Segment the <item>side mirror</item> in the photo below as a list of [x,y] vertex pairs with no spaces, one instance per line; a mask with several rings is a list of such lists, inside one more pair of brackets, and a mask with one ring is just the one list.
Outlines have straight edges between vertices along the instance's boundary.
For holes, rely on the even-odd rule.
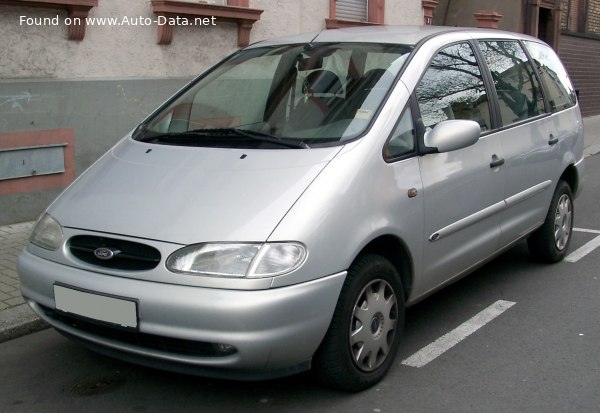
[[426,132],[424,136],[424,142],[426,147],[436,149],[438,153],[448,152],[468,147],[476,143],[480,137],[481,131],[480,125],[477,122],[468,120],[449,120],[438,123],[433,129]]

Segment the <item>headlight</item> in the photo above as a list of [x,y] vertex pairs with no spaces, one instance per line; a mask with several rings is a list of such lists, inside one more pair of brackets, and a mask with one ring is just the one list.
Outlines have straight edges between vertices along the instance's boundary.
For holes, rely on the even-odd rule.
[[254,278],[270,277],[291,272],[302,264],[306,256],[306,250],[304,246],[298,243],[270,243],[260,244],[225,243],[221,244],[198,244],[185,247],[173,253],[166,261],[166,267],[173,272],[194,275],[203,275],[223,277]]
[[30,236],[30,242],[42,248],[53,251],[57,250],[60,246],[63,238],[62,229],[61,225],[53,217],[46,213],[37,222]]

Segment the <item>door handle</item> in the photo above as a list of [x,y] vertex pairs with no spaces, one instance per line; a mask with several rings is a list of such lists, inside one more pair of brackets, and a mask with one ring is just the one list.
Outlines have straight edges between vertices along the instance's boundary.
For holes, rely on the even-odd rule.
[[558,144],[559,139],[552,134],[550,134],[550,138],[548,142],[549,145],[551,146],[556,144],[557,142]]
[[490,168],[493,168],[498,167],[504,164],[505,162],[504,158],[498,158],[497,154],[492,156],[492,161],[490,164]]

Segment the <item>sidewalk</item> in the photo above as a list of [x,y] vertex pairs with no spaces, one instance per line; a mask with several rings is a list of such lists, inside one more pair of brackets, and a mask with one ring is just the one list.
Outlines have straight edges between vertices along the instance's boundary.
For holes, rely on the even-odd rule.
[[0,227],[0,310],[19,305],[24,303],[19,290],[19,281],[16,269],[16,259],[26,241],[32,226],[32,222],[27,222],[8,226]]
[[[16,260],[29,235],[33,222],[26,222],[0,227],[0,343],[48,327],[46,323],[37,318],[24,301],[20,293],[20,286],[16,268]],[[584,119],[585,134],[584,155],[589,156],[600,153],[600,115]]]
[[584,146],[584,156],[588,156],[595,155],[600,153],[600,115],[584,118],[584,131],[585,135]]
[[47,327],[47,325],[36,316],[24,302],[20,292],[20,285],[16,269],[16,263],[17,257],[25,244],[30,232],[33,222],[26,222],[0,227],[0,343]]

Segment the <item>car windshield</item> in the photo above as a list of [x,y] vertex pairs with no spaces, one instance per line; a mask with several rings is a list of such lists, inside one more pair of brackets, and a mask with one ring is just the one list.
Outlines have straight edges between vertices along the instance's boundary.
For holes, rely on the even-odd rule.
[[412,49],[412,46],[363,43],[316,43],[250,48],[235,54],[200,79],[139,127],[133,137],[137,140],[159,144],[245,148],[305,148],[336,145],[360,136],[365,132],[379,108]]

